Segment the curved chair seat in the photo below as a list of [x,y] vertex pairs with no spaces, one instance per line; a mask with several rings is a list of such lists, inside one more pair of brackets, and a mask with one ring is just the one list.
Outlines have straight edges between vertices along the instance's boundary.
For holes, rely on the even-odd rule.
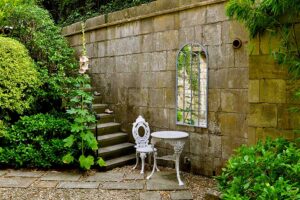
[[134,146],[136,147],[136,151],[140,152],[141,153],[150,153],[158,151],[155,149],[157,148],[153,148],[152,145],[148,145],[147,147],[138,147]]

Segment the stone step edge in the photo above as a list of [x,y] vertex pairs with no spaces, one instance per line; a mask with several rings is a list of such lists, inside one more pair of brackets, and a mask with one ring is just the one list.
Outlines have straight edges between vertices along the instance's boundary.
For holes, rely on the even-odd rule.
[[106,167],[110,167],[110,166],[125,162],[136,159],[136,154],[131,154],[127,155],[115,158],[108,160],[104,161],[106,162]]
[[116,132],[118,133],[113,133],[99,136],[98,135],[97,140],[101,142],[102,141],[112,140],[117,138],[129,136],[128,135],[127,133],[120,132]]
[[118,145],[113,145],[105,147],[98,149],[98,152],[99,156],[101,154],[105,154],[111,152],[120,151],[120,150],[132,147],[134,147],[134,144],[133,143],[125,142],[126,143],[116,144]]

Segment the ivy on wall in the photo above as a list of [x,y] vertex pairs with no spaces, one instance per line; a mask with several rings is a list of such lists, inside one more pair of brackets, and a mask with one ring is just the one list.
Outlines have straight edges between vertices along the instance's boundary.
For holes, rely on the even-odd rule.
[[[300,0],[286,0],[282,1],[274,0],[230,0],[227,5],[227,15],[232,18],[236,19],[244,24],[248,30],[251,38],[254,38],[263,34],[268,34],[276,40],[278,40],[279,46],[270,50],[270,52],[278,63],[287,67],[291,79],[300,79]],[[300,89],[298,88],[295,93],[296,97],[300,98]],[[293,111],[299,111],[299,108],[292,108]]]

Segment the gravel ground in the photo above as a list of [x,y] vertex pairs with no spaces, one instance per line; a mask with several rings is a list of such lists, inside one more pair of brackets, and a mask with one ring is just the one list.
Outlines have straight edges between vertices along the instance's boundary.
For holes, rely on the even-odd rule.
[[[45,188],[36,188],[32,186],[28,188],[0,188],[0,200],[56,200],[82,200],[80,199],[89,200],[97,199],[102,200],[139,200],[139,193],[144,191],[132,190],[114,190],[92,189],[67,189]],[[182,176],[185,183],[187,187],[192,194],[194,199],[200,200],[203,199],[207,189],[210,188],[215,188],[216,183],[213,179],[188,173],[182,172]],[[124,166],[126,167],[112,169],[112,171],[119,172],[130,173],[132,166]],[[163,200],[170,200],[170,191],[160,191]],[[160,171],[166,171],[173,170],[175,169],[164,168],[160,167]],[[92,174],[95,172],[94,171],[88,172]]]

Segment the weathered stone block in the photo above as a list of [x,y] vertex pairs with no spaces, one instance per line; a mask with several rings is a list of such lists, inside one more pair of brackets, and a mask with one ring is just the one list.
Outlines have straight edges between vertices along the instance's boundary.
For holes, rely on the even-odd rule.
[[109,182],[103,183],[102,187],[101,188],[109,190],[142,190],[144,187],[144,181],[139,181],[137,182]]
[[189,42],[191,42],[195,41],[195,34],[194,27],[185,27],[187,28],[183,28],[179,30],[179,43],[180,47]]
[[268,137],[274,139],[280,137],[282,135],[281,131],[277,130],[279,129],[271,128],[257,128],[256,131],[256,142],[260,140],[261,140],[265,141]]
[[171,199],[174,200],[191,200],[193,199],[192,195],[190,191],[174,191],[170,193]]
[[149,106],[152,107],[164,107],[165,105],[165,98],[164,89],[150,89],[149,92]]
[[231,20],[232,21],[226,21],[222,22],[222,41],[227,44],[232,44],[233,40],[237,38],[238,38],[244,43],[241,45],[244,45],[246,41],[250,40],[249,39],[247,30],[244,26],[244,25],[239,22]]
[[259,86],[259,80],[249,80],[249,84],[248,95],[249,102],[259,102],[259,93],[260,95]]
[[108,42],[97,42],[99,43],[95,44],[95,48],[96,56],[99,57],[104,57],[106,55],[107,43]]
[[168,125],[169,119],[169,110],[164,108],[149,108],[149,119],[150,127],[154,126],[158,128],[163,129],[169,128],[169,123]]
[[202,25],[198,25],[194,27],[195,37],[195,41],[201,43],[202,43],[203,39],[203,29]]
[[244,67],[246,68],[229,68],[228,71],[228,77],[227,88],[234,89],[247,89],[248,87],[249,73],[248,68]]
[[[95,37],[95,41],[93,42],[102,41],[106,40],[107,34],[106,36],[107,32],[106,28],[102,28],[104,29],[100,29],[93,31],[93,32],[95,36],[93,37]],[[92,43],[92,38],[91,41]]]
[[64,189],[97,189],[99,185],[99,183],[95,182],[70,182],[62,181],[64,182],[60,182],[57,186],[57,188]]
[[286,101],[286,82],[285,80],[277,79],[273,79],[267,80],[269,79],[263,79],[265,80],[260,80],[260,102],[273,103],[285,103]]
[[247,139],[235,137],[236,138],[232,138],[231,136],[222,136],[222,157],[223,159],[227,159],[233,154],[233,150],[238,148],[239,147],[243,144],[247,144]]
[[[170,88],[174,88],[175,86],[175,72],[168,71],[164,71],[162,72],[156,73],[151,76],[157,76],[154,78],[152,78],[153,81],[151,81],[152,86],[154,86],[156,88],[166,88],[164,87]],[[156,82],[153,82],[154,80]]]
[[248,122],[249,126],[260,127],[277,127],[277,106],[274,104],[250,104],[250,109],[248,117]]
[[154,34],[155,48],[157,51],[170,50],[174,49],[178,49],[178,30],[169,30],[171,31],[159,32]]
[[215,23],[217,24],[208,24],[203,26],[203,43],[206,45],[220,45],[222,44],[221,35],[221,31],[222,27],[220,23]]
[[152,34],[148,34],[140,36],[142,37],[141,42],[142,42],[141,47],[141,52],[153,52],[155,48],[155,46],[154,35]]
[[213,69],[228,68],[233,68],[234,66],[234,51],[231,45],[227,44],[223,44],[225,45],[217,46],[208,46],[209,65],[209,68]]
[[209,143],[210,143],[209,138],[207,134],[203,135],[202,134],[194,133],[190,132],[192,133],[189,133],[190,149],[191,153],[193,154],[201,157],[210,156]]
[[151,192],[153,191],[149,192],[146,192],[140,193],[140,200],[161,200],[161,197],[159,192],[155,191]]
[[126,62],[127,60],[127,56],[116,56],[115,58],[116,68],[116,72],[119,73],[125,72],[129,72],[128,65]]
[[172,51],[167,51],[167,62],[166,60],[167,64],[166,62],[167,68],[167,70],[175,71],[176,69],[176,62],[177,54],[177,50],[170,50]]
[[221,131],[221,134],[224,135],[232,137],[245,138],[247,138],[247,126],[248,128],[247,119],[247,115],[245,114],[225,113],[222,113],[218,115],[219,119],[219,123]]
[[206,20],[206,7],[198,7],[200,8],[188,9],[190,10],[185,10],[179,13],[179,17],[180,27],[186,27],[198,25],[203,24],[205,24]]
[[264,56],[259,55],[257,56],[250,56],[249,59],[249,78],[252,79],[285,79],[287,76],[287,70],[284,68],[275,63],[275,62],[272,56],[268,55],[264,55]]
[[208,105],[209,111],[218,111],[220,108],[221,103],[219,102],[221,102],[221,98],[220,91],[219,89],[209,89],[208,94]]
[[147,106],[149,100],[148,95],[148,89],[139,89],[129,88],[128,91],[128,103],[129,105],[140,106]]
[[229,112],[247,113],[248,109],[248,104],[247,91],[245,90],[225,90],[221,91],[221,107],[222,111]]
[[97,16],[92,18],[87,19],[85,23],[86,29],[88,29],[101,25],[105,23],[105,16],[103,15],[99,15],[101,16]]
[[154,32],[164,31],[168,30],[172,30],[176,28],[175,25],[175,16],[173,13],[171,14],[162,15],[154,17],[153,22],[154,28]]
[[209,81],[208,88],[211,89],[218,89],[227,88],[228,80],[228,69],[224,68],[223,69],[213,70],[215,69],[210,69],[208,72],[208,77]]
[[249,64],[249,55],[246,44],[245,44],[241,46],[242,47],[234,51],[235,64],[234,62],[234,64],[236,68],[248,68]]
[[147,18],[142,20],[141,21],[141,34],[152,33],[154,29],[153,20],[153,18]]
[[[152,53],[145,53],[141,54],[138,55],[140,55],[138,59],[139,65],[139,70],[140,72],[149,72],[150,70],[150,68],[152,60]],[[143,73],[141,75],[142,77]],[[142,80],[143,82],[143,79]]]
[[178,1],[177,1],[161,0],[160,1],[156,1],[156,10],[159,11],[170,9],[172,9],[178,7],[179,3]]
[[254,127],[248,127],[247,137],[248,145],[255,145],[256,143],[256,128]]
[[107,27],[106,29],[107,33],[106,31],[106,36],[107,40],[117,39],[121,37],[120,34],[120,30],[116,27],[118,26],[109,26],[111,27]]
[[166,51],[161,51],[163,52],[153,52],[151,56],[152,56],[151,59],[152,59],[151,66],[151,71],[162,71],[166,70],[166,65],[167,67],[166,62],[167,56]]
[[82,43],[81,35],[77,34],[78,35],[73,35],[68,38],[68,40],[70,44],[70,46],[74,47],[75,46],[81,45]]
[[207,7],[206,22],[209,23],[214,23],[216,22],[228,20],[228,16],[227,18],[226,13],[225,4],[214,4]]
[[107,22],[109,23],[118,21],[123,20],[127,18],[128,18],[128,9],[123,9],[125,10],[116,11],[108,14],[107,17]]
[[163,91],[165,91],[165,107],[170,108],[174,108],[176,107],[175,103],[176,105],[175,89],[171,88],[167,88]]
[[125,37],[132,36],[140,34],[141,31],[140,30],[141,25],[140,21],[135,21],[133,22],[127,23],[119,27],[120,31],[120,35],[121,37]]

